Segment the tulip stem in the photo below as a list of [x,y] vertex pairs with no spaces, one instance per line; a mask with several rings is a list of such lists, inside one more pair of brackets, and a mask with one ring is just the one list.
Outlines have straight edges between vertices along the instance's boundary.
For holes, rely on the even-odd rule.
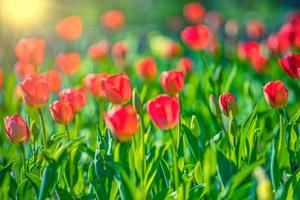
[[182,107],[181,102],[180,95],[178,92],[178,96],[179,108],[179,114],[178,129],[178,139],[177,137],[178,141],[177,139],[178,142],[180,137],[181,139],[181,119]]
[[65,126],[67,136],[67,140],[70,141],[70,136],[68,126],[66,123]]
[[175,189],[177,189],[179,184],[178,169],[177,159],[176,148],[176,143],[174,138],[172,134],[172,130],[168,131],[172,141],[171,149],[173,161],[174,175],[174,185]]
[[25,148],[23,143],[19,143],[20,148],[21,152],[21,157],[25,172],[27,172],[26,159],[25,152]]
[[98,118],[99,116],[98,122],[99,120],[99,125],[101,132],[102,133],[104,129],[104,125],[103,112],[105,109],[105,105],[104,107],[105,101],[101,98],[99,98],[98,103]]
[[142,113],[140,116],[140,125],[141,123],[140,128],[141,143],[142,159],[142,166],[141,164],[142,168],[141,183],[142,189],[144,192],[145,187],[144,182],[145,184],[145,176],[146,166],[145,153],[145,149],[144,132],[144,126],[145,128],[144,124],[143,115]]
[[40,115],[40,119],[42,127],[43,132],[42,135],[43,143],[45,150],[47,147],[47,137],[45,125],[43,116],[42,111],[41,109],[38,109],[39,115]]

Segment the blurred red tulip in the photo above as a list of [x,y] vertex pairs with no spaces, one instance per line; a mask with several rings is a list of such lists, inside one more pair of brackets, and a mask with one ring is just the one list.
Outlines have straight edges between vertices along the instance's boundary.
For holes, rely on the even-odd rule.
[[128,47],[126,42],[120,41],[114,44],[112,48],[112,55],[115,65],[117,65],[119,67],[124,68],[126,63],[126,59],[128,51]]
[[105,94],[105,95],[110,102],[114,104],[123,104],[127,103],[130,99],[132,94],[132,89],[130,83],[130,81],[128,75],[124,73],[119,73],[121,74],[110,75],[109,77],[102,81],[102,88]]
[[102,15],[101,20],[102,25],[107,29],[112,31],[116,31],[122,29],[125,23],[125,17],[122,11],[118,10],[110,10],[112,11],[108,11]]
[[45,44],[45,40],[43,39],[29,38],[31,39],[23,39],[19,40],[15,47],[15,52],[16,56],[20,61],[28,63],[35,65],[39,65],[43,62],[44,58]]
[[60,124],[67,124],[71,122],[73,120],[74,116],[74,110],[71,102],[66,100],[58,100],[60,101],[56,101],[48,107],[51,113],[51,115],[54,121]]
[[56,24],[56,31],[59,36],[64,39],[69,41],[73,41],[77,39],[81,36],[82,30],[82,21],[81,17],[77,16],[70,16],[72,17],[68,17],[62,20]]
[[54,70],[49,70],[49,71],[42,73],[41,76],[42,77],[46,80],[50,88],[51,92],[57,92],[61,89],[62,81],[62,77],[60,73],[58,71]]
[[282,27],[281,27],[280,31],[274,34],[271,34],[267,39],[267,45],[271,51],[272,52],[276,54],[284,53],[284,52],[288,51],[291,47],[290,37],[292,29],[291,25],[289,24],[287,24]]
[[74,112],[76,112],[83,108],[86,105],[87,101],[87,95],[86,91],[83,87],[79,87],[77,88],[71,88],[65,89],[59,92],[59,94],[60,100],[64,101],[68,101],[71,102]]
[[207,24],[209,28],[215,31],[218,31],[223,22],[222,16],[221,16],[219,12],[215,11],[210,11],[205,14],[205,18],[204,20],[206,24]]
[[184,57],[180,59],[177,65],[178,65],[178,69],[184,72],[184,74],[188,75],[192,71],[194,64],[191,58],[187,57]]
[[3,75],[3,71],[1,67],[0,68],[0,91],[2,89],[4,76]]
[[145,80],[149,80],[154,79],[157,73],[157,67],[156,63],[154,59],[150,57],[146,57],[142,59],[141,59],[137,62],[136,67],[137,72],[141,79]]
[[88,74],[84,80],[84,85],[88,88],[92,95],[98,98],[104,97],[105,95],[101,85],[102,80],[106,79],[109,75],[110,74],[105,73],[101,73],[99,74]]
[[14,70],[16,74],[19,78],[20,80],[24,80],[26,77],[30,76],[35,75],[37,74],[35,66],[32,64],[20,61],[19,61],[17,62],[16,62],[14,66]]
[[254,39],[259,38],[257,37],[262,37],[265,33],[265,27],[263,23],[261,21],[257,20],[252,20],[247,23],[247,27],[246,28],[248,37]]
[[56,63],[62,71],[66,74],[71,75],[75,74],[79,70],[80,66],[80,54],[73,52],[75,53],[67,53],[59,54],[56,58]]
[[36,75],[28,77],[21,83],[20,87],[21,86],[23,98],[26,104],[31,107],[36,108],[42,108],[48,101],[50,93],[50,89],[48,84],[44,78],[40,76],[34,76]]
[[168,48],[167,55],[169,58],[173,58],[178,56],[178,54],[179,56],[182,50],[181,46],[176,42],[174,41],[170,41]]
[[125,107],[118,107],[108,111],[104,113],[104,118],[111,132],[118,140],[123,142],[127,141],[135,135],[138,129],[138,118],[137,114],[134,110],[133,105],[129,105]]
[[163,130],[167,130],[173,128],[179,121],[180,107],[179,102],[177,97],[173,97],[166,95],[163,94],[158,96],[154,99],[149,101],[147,105],[147,112],[148,112],[153,123],[161,129]]
[[209,45],[210,41],[210,32],[207,26],[203,25],[198,25],[194,26],[189,26],[184,29],[181,33],[181,39],[191,48],[195,50],[200,50],[205,48]]
[[284,70],[291,78],[296,79],[300,79],[300,54],[289,54],[285,56],[279,61],[279,62],[281,66]]
[[234,117],[237,113],[238,112],[237,107],[237,102],[235,96],[234,96],[230,93],[224,93],[220,95],[219,100],[219,106],[224,115],[229,116],[229,115],[231,111]]
[[255,56],[260,53],[260,46],[258,42],[254,41],[249,41],[245,42],[239,42],[237,48],[238,57],[243,60],[248,59],[250,60]]
[[200,3],[196,2],[192,2],[185,5],[184,6],[183,10],[183,14],[185,18],[188,22],[196,24],[199,23],[203,20],[205,13],[205,9]]
[[16,143],[14,144],[21,143],[27,143],[30,139],[30,131],[28,126],[19,114],[15,114],[13,115],[4,117],[4,123],[7,137],[12,141],[10,142]]
[[96,44],[91,45],[89,48],[88,53],[90,58],[94,60],[99,60],[103,59],[107,57],[109,53],[109,47],[110,49],[109,42],[107,41],[102,41]]
[[285,106],[287,104],[288,100],[288,91],[283,82],[281,81],[272,81],[268,83],[263,87],[263,89],[266,100],[271,107],[274,108],[281,108]]
[[163,89],[169,94],[173,96],[182,91],[182,90],[184,86],[184,74],[182,71],[176,70],[171,70],[169,71],[165,71],[161,74],[160,81]]
[[256,55],[251,58],[251,62],[254,68],[257,72],[262,73],[266,72],[268,65],[267,66],[268,60],[268,58],[260,54],[258,54]]

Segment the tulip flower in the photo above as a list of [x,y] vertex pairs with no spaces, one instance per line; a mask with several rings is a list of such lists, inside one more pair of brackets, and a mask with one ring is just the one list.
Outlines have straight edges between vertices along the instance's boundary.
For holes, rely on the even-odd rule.
[[173,97],[166,95],[163,94],[158,96],[154,99],[149,101],[147,105],[147,112],[148,112],[153,123],[161,129],[164,130],[168,130],[174,127],[179,121],[180,105],[177,97]]
[[205,13],[205,9],[200,3],[196,2],[192,2],[187,4],[186,4],[183,9],[183,14],[186,20],[191,23],[195,24],[199,23],[203,20]]
[[34,75],[38,74],[37,73],[35,66],[32,64],[21,61],[17,61],[19,62],[16,62],[14,66],[14,70],[16,74],[19,78],[21,80],[27,79],[26,78],[26,77]]
[[50,89],[48,84],[43,77],[39,76],[32,76],[28,77],[22,82],[20,86],[21,86],[23,98],[26,104],[31,107],[33,108],[37,108],[39,109],[43,107],[48,101],[50,93]]
[[256,71],[260,73],[262,73],[266,72],[268,65],[267,66],[268,61],[267,57],[263,56],[265,55],[258,54],[256,55],[251,58],[251,62],[255,70]]
[[186,43],[191,49],[197,50],[200,50],[205,48],[208,47],[209,44],[211,39],[210,32],[207,26],[203,25],[197,25],[195,26],[189,26],[184,29],[181,33],[181,38],[185,44]]
[[102,88],[106,97],[111,103],[116,104],[123,104],[127,103],[130,99],[132,94],[132,87],[131,89],[130,81],[128,75],[124,73],[120,73],[120,74],[111,75],[104,80],[102,82]]
[[283,82],[281,81],[272,81],[268,83],[263,87],[264,95],[266,99],[266,100],[271,107],[276,109],[281,108],[282,108],[287,104],[288,100],[288,91]]
[[126,59],[128,51],[128,48],[127,43],[120,41],[115,43],[112,48],[112,55],[115,65],[116,65],[121,68],[124,68],[126,63]]
[[29,39],[22,39],[16,44],[15,48],[15,52],[16,56],[19,60],[23,62],[28,63],[35,65],[39,65],[43,62],[44,58],[45,43],[44,39],[31,38]]
[[296,79],[300,79],[300,54],[295,54],[295,53],[293,54],[289,54],[282,58],[279,62],[281,66],[284,70],[291,78]]
[[60,21],[56,26],[56,31],[59,36],[64,39],[69,41],[73,41],[77,39],[81,36],[82,30],[82,22],[81,17],[77,16],[70,16],[72,17],[68,17]]
[[99,74],[88,74],[84,80],[84,85],[88,88],[92,95],[98,98],[104,97],[105,95],[101,85],[101,82],[109,76],[107,73],[101,73]]
[[75,53],[67,53],[59,54],[56,58],[56,64],[65,74],[72,75],[76,73],[79,69],[80,65],[80,54],[73,52]]
[[219,106],[224,115],[229,116],[230,112],[231,112],[234,117],[236,115],[238,110],[237,109],[237,102],[235,96],[234,96],[230,93],[224,93],[219,96]]
[[149,80],[154,79],[157,73],[157,67],[156,63],[154,59],[150,57],[146,57],[138,61],[136,65],[136,69],[138,74],[141,78],[141,79],[145,80]]
[[180,59],[177,65],[179,70],[183,71],[185,75],[191,74],[190,73],[194,65],[193,61],[191,61],[193,60],[187,57],[184,57]]
[[250,60],[255,56],[260,53],[260,46],[258,42],[254,41],[250,41],[246,42],[239,42],[237,47],[237,51],[238,55],[241,60]]
[[256,38],[263,36],[265,33],[265,29],[264,25],[261,21],[257,20],[252,20],[247,23],[247,27],[246,28],[248,37],[255,39]]
[[83,87],[79,87],[77,88],[71,88],[65,89],[59,92],[59,94],[60,100],[65,101],[70,101],[74,110],[74,112],[76,112],[83,108],[86,104],[87,100],[87,95],[86,91]]
[[1,67],[0,68],[0,91],[2,89],[3,83],[3,71]]
[[173,58],[178,56],[178,54],[179,56],[182,50],[181,46],[176,42],[172,40],[171,40],[167,47],[167,58]]
[[52,117],[54,121],[60,124],[67,124],[71,122],[73,120],[74,116],[74,110],[71,102],[66,100],[58,100],[60,101],[56,101],[52,104],[49,107],[51,114]]
[[96,44],[91,45],[89,48],[88,53],[90,58],[94,60],[100,60],[106,58],[108,56],[110,45],[109,47],[109,42],[105,41],[102,41]]
[[184,86],[184,74],[182,71],[176,70],[171,70],[169,71],[165,71],[161,74],[160,81],[163,88],[167,93],[173,96],[182,91],[182,90]]
[[104,113],[104,119],[113,135],[120,141],[124,142],[127,141],[135,135],[138,129],[138,118],[137,114],[134,110],[133,105],[129,105],[125,107],[112,108],[114,109],[108,111],[108,112]]
[[58,92],[60,90],[62,83],[62,79],[61,75],[58,71],[54,70],[50,70],[41,74],[41,77],[45,79],[48,84],[50,88],[51,92]]
[[4,123],[7,137],[14,143],[16,144],[19,143],[26,143],[29,141],[30,137],[30,133],[29,128],[25,122],[20,115],[16,114],[15,114],[11,116],[6,116],[4,119]]
[[107,29],[112,31],[116,31],[122,29],[125,23],[125,17],[122,11],[118,10],[111,10],[109,11],[108,11],[102,15],[101,20],[102,25]]

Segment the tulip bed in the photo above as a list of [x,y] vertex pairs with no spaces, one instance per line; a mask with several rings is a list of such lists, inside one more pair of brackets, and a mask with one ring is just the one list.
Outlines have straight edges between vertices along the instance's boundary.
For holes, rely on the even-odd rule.
[[[68,48],[62,51],[53,58],[48,54],[46,46],[51,46],[45,38],[21,38],[15,45],[16,63],[13,70],[8,66],[0,67],[0,116],[1,120],[0,129],[0,199],[201,199],[300,199],[300,54],[296,54],[300,48],[300,12],[294,12],[272,33],[265,28],[262,22],[255,20],[248,23],[246,39],[239,40],[235,30],[237,22],[224,22],[218,13],[207,10],[199,3],[193,2],[183,6],[183,14],[186,25],[172,37],[154,31],[141,40],[125,36],[120,40],[98,40],[83,52],[76,49],[76,42],[80,39],[84,27],[80,16],[72,16],[63,19],[56,24],[57,39],[65,42]],[[119,9],[105,12],[101,19],[102,26],[109,32],[122,35],[126,17]],[[219,34],[225,25],[225,36]]]

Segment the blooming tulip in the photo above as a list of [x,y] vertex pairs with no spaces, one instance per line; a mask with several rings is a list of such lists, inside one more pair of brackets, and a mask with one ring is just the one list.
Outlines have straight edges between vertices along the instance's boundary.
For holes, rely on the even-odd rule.
[[134,136],[138,129],[138,119],[137,114],[134,110],[133,106],[131,105],[127,105],[129,106],[115,108],[104,113],[104,119],[113,135],[119,140],[125,142],[123,141],[127,141]]
[[234,96],[230,93],[223,93],[219,98],[219,106],[224,115],[229,116],[229,115],[231,111],[234,116],[237,114],[237,102],[235,96]]
[[28,142],[30,138],[30,133],[29,128],[25,122],[20,115],[16,114],[15,114],[11,116],[6,116],[4,119],[4,123],[7,137],[14,143],[16,144],[19,143]]
[[80,65],[80,54],[76,53],[62,53],[64,54],[59,54],[56,58],[56,63],[65,74],[72,75],[76,73],[79,69]]
[[40,76],[32,76],[28,77],[22,82],[20,86],[21,86],[23,98],[27,105],[34,108],[42,108],[48,101],[50,93],[50,89],[48,84],[45,80],[45,79]]
[[173,128],[179,121],[180,105],[177,97],[173,97],[166,95],[163,94],[158,96],[154,99],[149,101],[147,105],[147,110],[153,123],[161,129],[163,130],[167,130]]
[[116,10],[110,10],[112,11],[108,11],[102,15],[101,20],[103,26],[109,30],[114,31],[116,31],[122,28],[123,28],[125,21],[125,17],[122,11]]
[[41,76],[42,77],[46,80],[50,88],[51,92],[56,92],[60,90],[62,82],[62,78],[60,73],[58,71],[54,70],[49,70],[49,71],[42,73]]
[[88,53],[90,58],[94,60],[100,60],[108,56],[109,50],[109,43],[107,41],[103,41],[101,42],[100,42],[96,44],[91,45],[89,48]]
[[105,95],[110,102],[114,104],[124,104],[130,100],[132,93],[132,89],[130,83],[130,81],[128,75],[124,73],[119,73],[121,74],[110,75],[109,77],[102,81],[102,88],[104,92]]
[[56,26],[56,31],[59,36],[64,39],[69,41],[73,41],[77,39],[81,36],[82,30],[82,22],[81,17],[77,16],[70,16],[72,17],[68,17],[60,21]]
[[284,107],[287,103],[288,99],[288,91],[283,82],[281,81],[272,81],[268,83],[263,87],[263,89],[265,98],[269,105],[273,108],[280,108]]
[[65,89],[59,92],[59,94],[60,100],[65,101],[70,101],[74,110],[74,112],[76,112],[83,108],[85,105],[87,101],[87,95],[86,91],[83,87],[79,87],[77,88],[71,88]]
[[279,61],[281,66],[284,70],[291,78],[296,79],[300,79],[300,54],[288,54]]
[[85,85],[94,96],[100,98],[105,96],[104,92],[101,85],[102,80],[103,80],[109,76],[107,73],[102,73],[98,74],[88,74],[84,80],[84,83]]
[[59,123],[60,124],[67,124],[73,120],[74,116],[74,110],[71,102],[66,100],[58,100],[60,101],[56,101],[52,104],[49,107],[51,114],[51,115],[55,122]]
[[187,4],[186,4],[183,9],[183,14],[185,18],[188,22],[196,24],[197,23],[201,22],[203,19],[205,14],[205,10],[203,6],[200,3],[196,2],[192,2]]
[[210,33],[210,32],[207,26],[203,25],[197,25],[195,26],[189,26],[184,29],[181,33],[181,39],[191,48],[195,50],[200,50],[205,48],[208,47],[211,38]]
[[3,83],[3,71],[1,67],[0,68],[0,89],[2,89]]
[[163,88],[167,93],[171,95],[175,95],[181,91],[182,91],[184,84],[184,74],[182,71],[176,70],[172,70],[168,71],[165,71],[161,74],[160,81]]
[[35,66],[32,64],[21,61],[17,61],[19,62],[16,62],[14,66],[14,70],[18,77],[22,80],[26,79],[26,77],[30,76],[35,75],[37,74]]
[[177,65],[178,65],[178,69],[184,72],[184,74],[190,74],[190,73],[192,69],[194,64],[192,60],[193,59],[191,59],[187,57],[184,57],[180,59]]
[[155,77],[157,73],[157,67],[156,63],[154,59],[150,57],[146,57],[138,61],[136,66],[138,75],[144,80],[149,80],[155,78]]
[[254,41],[249,41],[247,42],[239,42],[237,48],[237,52],[240,59],[244,60],[248,59],[249,60],[255,56],[260,53],[260,46],[258,42]]

